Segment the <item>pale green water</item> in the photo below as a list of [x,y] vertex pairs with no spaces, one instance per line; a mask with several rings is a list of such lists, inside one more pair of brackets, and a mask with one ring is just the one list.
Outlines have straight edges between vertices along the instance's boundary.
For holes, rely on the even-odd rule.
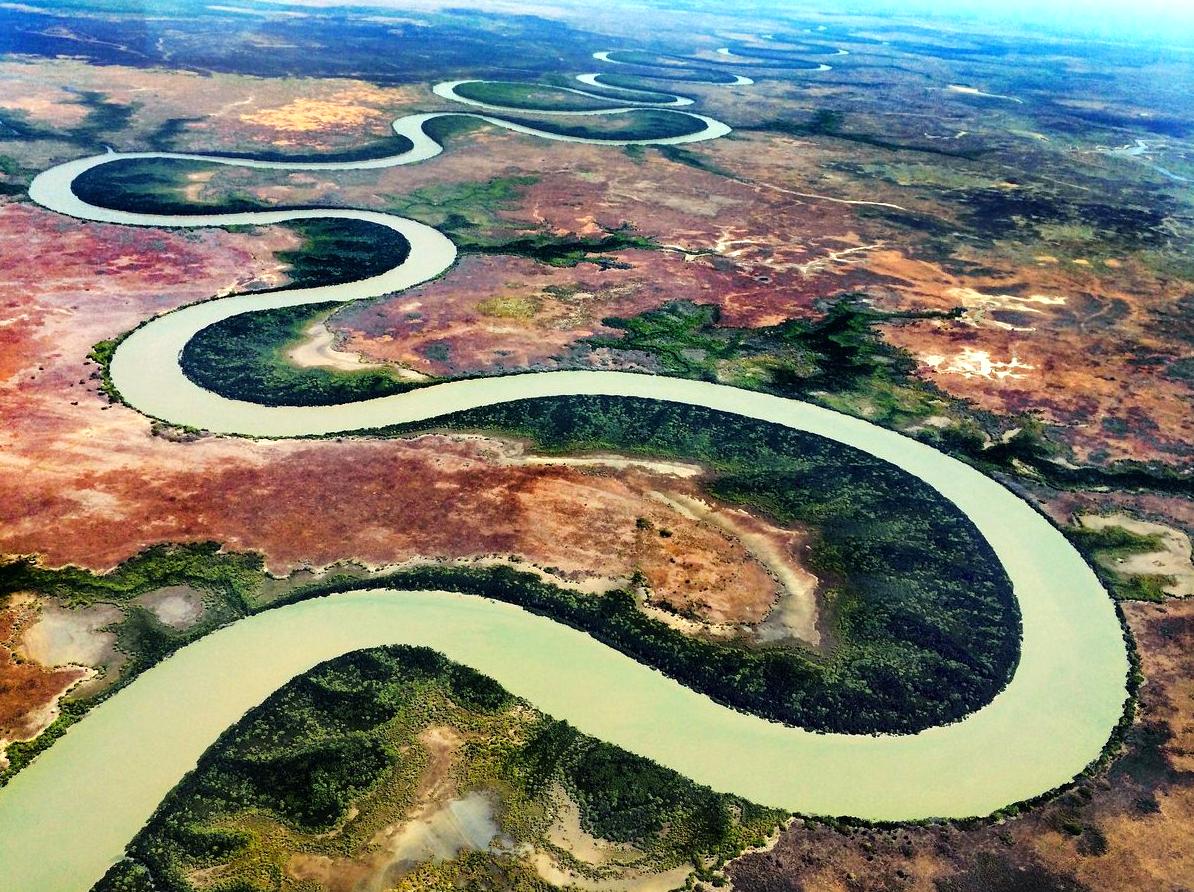
[[1080,588],[1061,587],[1061,603],[1045,611],[1056,625],[1042,628],[1040,610],[1030,610],[1028,626],[1037,632],[1012,685],[989,706],[956,724],[905,737],[857,737],[815,734],[774,724],[724,708],[577,631],[503,603],[450,593],[355,592],[294,605],[242,620],[179,651],[91,713],[0,793],[0,862],[5,868],[6,888],[28,892],[79,892],[98,878],[173,785],[225,728],[290,678],[317,663],[355,649],[393,643],[427,645],[496,679],[552,716],[569,720],[583,731],[654,759],[702,783],[768,804],[801,811],[889,819],[983,814],[1066,781],[1097,754],[1120,709],[1124,664],[1119,634],[1102,635],[1104,610],[1078,623],[1061,622]]
[[[394,270],[358,283],[209,301],[157,318],[123,341],[111,366],[114,380],[127,402],[149,415],[218,432],[274,437],[337,432],[433,418],[447,412],[537,396],[600,394],[646,397],[704,406],[806,430],[870,452],[921,478],[967,513],[1003,563],[1021,608],[1024,630],[1021,659],[1011,683],[991,704],[953,725],[898,738],[817,735],[728,710],[572,629],[487,599],[439,593],[364,592],[309,602],[251,617],[189,646],[98,707],[0,793],[0,862],[5,892],[78,892],[98,879],[168,791],[221,731],[293,675],[349,650],[391,643],[426,644],[489,675],[549,714],[721,790],[797,811],[885,819],[980,815],[1066,782],[1096,757],[1123,710],[1127,659],[1112,603],[1088,566],[1049,523],[1003,487],[960,462],[901,435],[809,404],[707,383],[612,372],[557,372],[449,383],[386,398],[328,407],[266,407],[222,398],[190,383],[178,367],[178,354],[196,330],[247,310],[375,296],[421,283],[449,268],[456,254],[451,242],[432,228],[391,215],[345,209],[163,217],[93,208],[75,197],[69,185],[83,170],[122,157],[195,157],[145,153],[80,159],[36,177],[29,194],[46,207],[82,218],[129,225],[198,226],[280,222],[307,216],[364,219],[399,230],[411,241],[410,259]],[[420,128],[432,115],[412,115],[394,124],[415,143],[406,155],[361,162],[308,164],[208,159],[246,166],[347,169],[426,161],[441,150]],[[706,139],[729,131],[723,124],[704,118],[706,131],[672,141]],[[558,137],[487,118],[521,133]]]

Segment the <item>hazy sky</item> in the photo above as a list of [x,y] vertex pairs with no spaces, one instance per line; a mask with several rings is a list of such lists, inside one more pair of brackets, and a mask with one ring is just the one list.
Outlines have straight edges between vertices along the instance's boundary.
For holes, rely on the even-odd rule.
[[[1096,34],[1108,37],[1138,37],[1168,39],[1175,43],[1194,44],[1194,0],[836,0],[830,0],[816,7],[828,13],[835,8],[862,11],[947,18],[967,18],[1002,23],[1040,24],[1052,31],[1070,31],[1087,35]],[[787,3],[776,2],[779,7],[791,6]]]

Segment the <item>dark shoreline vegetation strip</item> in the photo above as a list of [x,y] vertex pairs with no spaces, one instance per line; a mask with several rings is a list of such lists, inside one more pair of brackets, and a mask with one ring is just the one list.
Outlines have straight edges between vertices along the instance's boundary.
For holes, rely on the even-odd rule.
[[793,56],[803,55],[822,56],[839,56],[838,47],[833,45],[818,43],[805,43],[798,40],[787,41],[773,40],[778,45],[771,47],[760,47],[739,43],[729,43],[726,48],[735,55],[780,61],[788,61]]
[[[739,45],[730,45],[728,48],[731,53],[748,61],[727,60],[725,64],[734,66],[731,70],[740,70],[753,72],[759,70],[790,71],[802,71],[819,70],[822,63],[799,58],[800,50],[783,51],[775,50],[762,51]],[[808,51],[808,55],[835,55],[835,51],[819,53]]]
[[[618,115],[603,116],[596,122],[585,123],[581,122],[571,123],[558,118],[538,119],[518,116],[502,112],[500,117],[511,123],[551,133],[579,138],[636,141],[680,137],[700,132],[707,126],[705,122],[681,110],[675,111],[648,107],[635,109]],[[606,127],[597,126],[602,123],[610,125]]]
[[565,87],[576,89],[599,96],[611,104],[624,105],[628,103],[654,105],[672,103],[678,96],[695,101],[695,97],[683,94],[673,90],[661,91],[644,87],[636,87],[632,93],[601,83],[610,75],[608,69],[599,73],[597,84],[583,83],[570,76],[546,75],[542,82],[543,86]]
[[[150,657],[136,649],[137,639],[122,628],[118,630],[119,647],[133,658],[132,670],[125,669],[117,682],[94,697],[63,701],[59,717],[33,741],[10,743],[7,750],[10,765],[0,773],[0,788],[95,706],[134,680],[141,671],[185,644],[251,613],[312,598],[384,585],[383,579],[355,578],[348,574],[329,577],[316,586],[301,586],[278,598],[255,606],[252,601],[265,575],[260,555],[225,552],[217,542],[185,544],[152,546],[104,575],[70,566],[55,570],[41,567],[33,556],[15,557],[0,565],[0,598],[19,590],[35,590],[80,606],[95,602],[126,603],[139,595],[170,585],[190,585],[204,592],[207,612],[196,627],[181,633],[160,623],[143,607],[135,627],[148,639]],[[1014,816],[1096,779],[1126,747],[1135,716],[1143,677],[1138,649],[1121,604],[1115,606],[1129,661],[1127,693],[1121,717],[1098,756],[1072,780],[1035,796],[1006,806],[987,816],[961,819],[930,819],[896,822],[849,817],[805,816],[812,820],[841,830],[856,827],[892,828],[908,825],[947,825],[968,828]],[[419,574],[446,569],[435,566],[413,569]],[[442,587],[443,579],[437,577],[435,584]],[[455,591],[472,592],[463,586]]]
[[735,84],[737,80],[736,76],[715,68],[680,68],[670,69],[626,64],[622,64],[612,71],[603,70],[600,74],[600,81],[609,85],[640,89],[637,85],[639,81],[657,81],[719,86],[726,86]]
[[[447,727],[491,742],[462,752],[463,794],[478,791],[496,798],[499,827],[517,845],[539,843],[542,832],[521,813],[543,808],[561,786],[577,806],[582,828],[601,838],[635,846],[654,870],[692,863],[702,879],[750,846],[758,845],[788,814],[704,787],[659,764],[583,734],[508,693],[496,681],[425,647],[391,646],[358,650],[323,662],[287,682],[220,735],[166,797],[127,847],[127,859],[115,864],[94,888],[98,892],[123,892],[151,888],[157,892],[192,892],[192,871],[224,864],[224,885],[259,873],[262,862],[277,864],[338,827],[336,850],[343,855],[367,849],[369,818],[378,809],[418,805],[420,736],[432,727]],[[268,850],[239,821],[264,816],[301,835],[279,853]],[[519,889],[541,888],[534,873],[510,856],[509,848],[466,855],[528,879]],[[455,888],[485,888],[488,869],[458,877]],[[366,824],[362,832],[350,821],[353,806]]]
[[274,161],[298,164],[309,163],[337,163],[379,159],[407,153],[414,147],[412,141],[404,135],[392,134],[387,139],[363,145],[356,148],[335,151],[308,153],[289,153],[272,150],[256,150],[251,153],[242,153],[218,151],[205,151],[197,154],[219,158],[261,161]]
[[352,282],[381,274],[402,264],[409,256],[410,244],[402,234],[386,226],[367,221],[331,217],[299,219],[279,224],[298,234],[303,241],[296,249],[275,252],[275,258],[286,265],[289,282],[285,289],[314,287]]
[[[455,87],[456,94],[464,98],[496,106],[517,108],[523,111],[557,111],[564,110],[587,111],[598,111],[624,107],[631,101],[640,102],[645,100],[623,96],[620,100],[606,96],[596,98],[567,91],[574,90],[587,91],[587,87],[578,83],[566,85],[545,83],[517,82],[467,81]],[[533,98],[529,95],[537,92],[549,94],[540,99]]]

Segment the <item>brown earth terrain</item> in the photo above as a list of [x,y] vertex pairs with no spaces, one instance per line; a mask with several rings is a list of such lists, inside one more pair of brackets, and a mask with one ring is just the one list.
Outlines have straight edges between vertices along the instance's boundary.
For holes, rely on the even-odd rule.
[[886,338],[914,354],[923,374],[948,392],[1002,415],[1029,411],[1064,430],[1064,439],[1080,463],[1125,459],[1156,460],[1184,468],[1194,456],[1194,421],[1189,410],[1190,384],[1165,374],[1185,352],[1173,326],[1166,324],[1188,292],[1188,283],[1159,279],[1131,260],[1111,270],[1107,282],[1094,275],[1044,262],[1002,275],[955,277],[928,263],[913,264],[896,254],[874,255],[873,266],[893,279],[906,276],[895,288],[904,307],[944,309],[965,308],[957,320],[928,320],[886,328]]
[[[793,318],[816,318],[825,302],[845,292],[860,292],[881,309],[962,311],[958,319],[905,322],[883,328],[888,341],[911,352],[923,375],[949,395],[971,401],[978,408],[1009,417],[1028,411],[1045,421],[1078,462],[1102,463],[1129,458],[1187,467],[1191,458],[1190,383],[1171,371],[1188,351],[1180,318],[1190,284],[1131,256],[1062,259],[1046,254],[1025,258],[1018,247],[994,244],[944,259],[871,218],[855,219],[855,206],[790,193],[786,163],[792,154],[783,139],[749,137],[692,149],[718,166],[769,165],[784,172],[783,185],[728,179],[651,156],[639,160],[582,146],[552,147],[552,170],[501,212],[515,231],[594,236],[627,223],[664,248],[655,251],[629,250],[616,255],[620,268],[548,269],[518,257],[464,257],[453,275],[385,301],[344,309],[329,322],[351,352],[437,375],[564,367],[642,368],[642,355],[584,348],[581,340],[610,332],[603,318],[631,316],[677,299],[717,305],[725,326],[760,327]],[[549,161],[516,137],[490,133],[481,138],[487,160],[471,178],[542,172]],[[900,197],[894,189],[865,190],[847,181],[835,191],[886,200]],[[436,176],[457,177],[448,160],[436,169]],[[962,261],[985,272],[950,272]],[[517,144],[520,161],[499,162]],[[948,222],[953,212],[941,204],[934,212]]]
[[75,685],[94,674],[93,670],[85,666],[45,666],[21,657],[17,652],[21,637],[26,628],[37,621],[39,606],[37,599],[31,597],[11,598],[0,610],[0,761],[8,742],[32,740],[57,717],[57,705],[60,698]]
[[[0,61],[0,110],[18,111],[33,123],[62,128],[76,126],[86,118],[87,108],[79,94],[95,90],[113,103],[135,109],[126,139],[143,138],[170,119],[183,118],[187,121],[174,147],[179,150],[203,150],[218,145],[226,149],[261,150],[263,144],[306,151],[354,147],[373,139],[390,138],[394,110],[423,96],[421,88],[383,87],[354,80],[265,78],[225,74],[210,76],[187,72],[91,65],[66,58],[33,61],[10,58]],[[0,151],[27,154],[29,144],[0,141]],[[117,134],[104,134],[116,149],[133,148],[121,144]]]

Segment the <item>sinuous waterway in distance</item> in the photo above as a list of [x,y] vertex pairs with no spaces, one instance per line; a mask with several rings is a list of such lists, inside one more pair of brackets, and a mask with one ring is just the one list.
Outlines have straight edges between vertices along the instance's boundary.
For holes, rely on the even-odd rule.
[[[287,437],[354,431],[435,418],[450,412],[534,397],[593,394],[649,398],[715,409],[810,432],[866,451],[922,479],[966,513],[1001,561],[1012,583],[1024,625],[1020,660],[1010,684],[989,704],[954,724],[904,736],[817,734],[730,710],[572,628],[486,598],[438,592],[378,590],[338,595],[271,610],[237,622],[182,649],[99,706],[0,792],[0,859],[8,888],[25,892],[79,892],[97,881],[165,795],[223,730],[292,676],[350,650],[392,643],[427,645],[494,678],[550,715],[722,791],[793,811],[886,820],[978,816],[1065,784],[1097,757],[1122,713],[1128,664],[1122,634],[1112,603],[1093,573],[1060,533],[1024,501],[971,467],[893,431],[806,403],[705,382],[618,372],[565,371],[447,382],[380,399],[331,406],[269,407],[224,398],[192,383],[178,366],[181,350],[198,331],[229,316],[270,308],[372,297],[416,286],[450,269],[457,253],[450,239],[422,223],[379,212],[337,209],[161,216],[113,210],[85,203],[71,190],[75,178],[93,167],[128,158],[180,158],[260,168],[351,170],[415,163],[437,156],[442,147],[423,130],[441,112],[401,117],[392,127],[411,147],[397,156],[356,161],[295,163],[173,153],[111,153],[61,164],[36,177],[29,195],[48,209],[90,221],[157,227],[260,225],[313,217],[364,220],[395,229],[411,243],[406,261],[381,275],[345,284],[229,297],[195,304],[152,319],[122,341],[111,363],[112,380],[127,404],[153,418],[234,436]],[[727,135],[726,124],[682,109],[692,103],[679,95],[660,101],[658,91],[613,88],[591,74],[577,80],[606,93],[575,92],[608,102],[611,89],[628,98],[604,110],[554,114],[627,114],[647,107],[687,116],[701,128],[681,136],[649,140],[576,138],[500,118],[527,110],[489,105],[456,94],[465,81],[439,84],[434,93],[481,109],[464,114],[538,138],[599,144],[688,143]],[[747,85],[751,79],[735,74],[726,84]]]

